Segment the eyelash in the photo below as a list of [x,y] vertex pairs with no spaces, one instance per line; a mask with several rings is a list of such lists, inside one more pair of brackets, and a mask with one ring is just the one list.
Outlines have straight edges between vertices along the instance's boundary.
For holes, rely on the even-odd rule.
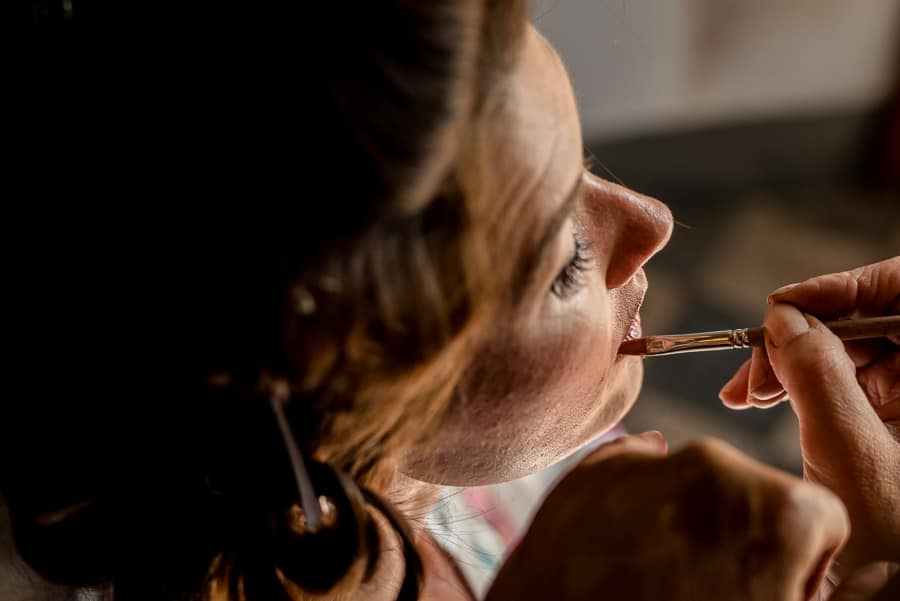
[[583,274],[589,269],[591,260],[589,244],[576,233],[573,233],[575,248],[572,258],[557,276],[551,286],[551,292],[559,298],[564,300],[570,297],[583,286]]

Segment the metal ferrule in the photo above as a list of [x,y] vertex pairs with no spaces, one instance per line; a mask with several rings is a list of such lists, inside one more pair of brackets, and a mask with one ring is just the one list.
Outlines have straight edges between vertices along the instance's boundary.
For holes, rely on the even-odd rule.
[[677,335],[655,336],[648,338],[646,345],[646,355],[672,354],[739,348],[745,348],[750,346],[748,328],[739,329]]

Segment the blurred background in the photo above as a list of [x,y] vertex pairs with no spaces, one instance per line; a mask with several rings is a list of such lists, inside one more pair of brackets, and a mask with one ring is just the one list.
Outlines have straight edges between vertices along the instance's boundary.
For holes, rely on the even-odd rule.
[[[580,105],[586,150],[596,158],[597,173],[668,202],[679,222],[669,246],[647,266],[651,286],[643,310],[645,333],[673,333],[759,325],[767,293],[778,286],[823,273],[846,269],[900,254],[900,1],[884,0],[531,0],[532,21],[558,49],[569,69]],[[734,412],[722,407],[717,392],[749,353],[743,351],[655,358],[645,361],[647,380],[642,396],[624,424],[630,430],[661,429],[673,446],[705,434],[721,438],[768,463],[799,473],[796,421],[788,407]],[[5,513],[0,511],[0,599],[38,599],[51,589],[13,559]],[[72,0],[36,0],[32,2],[0,2],[0,18],[56,22],[72,19]],[[548,483],[558,471],[551,470],[541,481]]]
[[[668,202],[678,222],[670,245],[647,266],[650,285],[643,312],[645,333],[677,333],[759,325],[770,290],[821,273],[843,270],[900,254],[900,3],[890,0],[849,3],[842,0],[532,0],[533,22],[558,50],[570,71],[579,104],[587,152],[596,156],[596,173]],[[719,437],[771,464],[800,472],[796,421],[786,404],[769,410],[729,411],[716,398],[720,387],[749,355],[748,350],[656,358],[645,361],[647,379],[641,399],[626,419],[628,430],[660,429],[674,446],[703,434]]]

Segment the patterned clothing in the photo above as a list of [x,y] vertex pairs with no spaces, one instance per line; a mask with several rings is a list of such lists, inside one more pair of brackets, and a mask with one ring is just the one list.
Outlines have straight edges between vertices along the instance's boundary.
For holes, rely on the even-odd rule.
[[601,445],[625,434],[622,426],[617,426],[567,458],[543,470],[522,478],[501,484],[465,488],[445,487],[441,500],[432,508],[425,524],[431,535],[454,560],[478,599],[484,598],[501,564],[521,538],[541,503],[556,482],[578,463],[581,459]]

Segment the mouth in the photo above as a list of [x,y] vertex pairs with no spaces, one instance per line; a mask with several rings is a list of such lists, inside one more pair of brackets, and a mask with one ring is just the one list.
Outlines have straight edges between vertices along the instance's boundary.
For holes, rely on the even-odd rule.
[[641,323],[641,318],[639,313],[636,313],[628,329],[626,334],[623,339],[623,342],[635,339],[640,338],[642,334]]
[[[648,285],[643,269],[641,269],[635,275],[634,281],[637,288],[638,298],[631,312],[632,318],[625,332],[621,342],[625,342],[642,337],[642,326],[640,310],[643,303]],[[624,355],[617,354],[617,360]]]

